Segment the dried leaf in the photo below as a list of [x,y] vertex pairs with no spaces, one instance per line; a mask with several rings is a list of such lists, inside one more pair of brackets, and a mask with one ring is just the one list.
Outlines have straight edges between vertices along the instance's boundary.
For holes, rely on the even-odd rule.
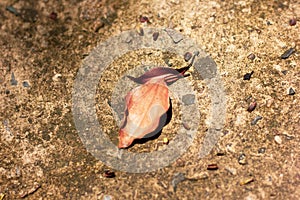
[[137,78],[130,76],[127,77],[141,85],[135,88],[125,96],[126,104],[125,113],[119,133],[119,141],[118,148],[126,148],[130,146],[135,139],[140,139],[149,134],[150,133],[156,133],[163,128],[166,122],[166,114],[170,106],[169,93],[168,85],[169,85],[175,82],[179,79],[185,77],[185,73],[191,66],[195,58],[195,54],[192,61],[187,67],[175,70],[171,68],[161,67],[154,68]]

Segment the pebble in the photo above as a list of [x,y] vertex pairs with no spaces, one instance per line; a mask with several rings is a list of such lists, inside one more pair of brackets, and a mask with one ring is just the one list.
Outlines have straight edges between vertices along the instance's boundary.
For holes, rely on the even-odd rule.
[[109,178],[114,178],[115,177],[115,173],[113,171],[109,170],[105,170],[103,174],[104,177]]
[[276,135],[274,138],[275,142],[278,144],[282,144],[282,140],[280,136]]
[[251,112],[256,108],[257,104],[256,102],[251,102],[248,108],[247,109],[248,112]]
[[51,12],[49,16],[50,19],[55,20],[56,20],[58,15],[57,14],[56,12]]
[[262,117],[261,116],[257,116],[251,121],[251,125],[255,125],[258,121],[262,119]]
[[294,52],[295,52],[297,51],[293,48],[291,48],[287,50],[281,55],[281,59],[286,59],[290,57]]
[[252,177],[247,177],[249,178],[245,178],[240,181],[240,185],[245,185],[250,183],[254,181],[254,178]]
[[22,85],[24,86],[22,87],[30,87],[29,83],[27,81],[23,81]]
[[183,37],[182,34],[181,34],[174,30],[169,28],[168,28],[166,29],[165,29],[167,33],[171,38],[175,44],[179,43],[182,39],[183,41]]
[[190,52],[186,52],[184,55],[184,59],[187,63],[192,57],[192,53]]
[[207,170],[217,170],[218,168],[217,164],[210,164],[207,166]]
[[237,170],[234,168],[229,167],[225,167],[226,170],[233,175],[236,175],[237,174]]
[[193,94],[187,94],[183,96],[182,99],[183,103],[186,105],[190,105],[194,104],[195,100],[195,95]]
[[243,152],[242,155],[241,153],[238,159],[239,164],[243,165],[247,164],[246,156]]
[[282,70],[282,72],[281,70],[282,74],[286,75],[288,72],[288,70]]
[[140,22],[142,23],[149,22],[149,18],[145,16],[140,16]]
[[289,25],[291,26],[295,26],[297,22],[298,21],[294,18],[293,18],[289,20]]
[[17,16],[21,14],[12,6],[7,6],[6,9],[8,11],[16,15]]
[[168,138],[164,137],[163,140],[163,144],[167,145],[169,142]]
[[258,149],[258,153],[262,153],[261,154],[265,153],[266,149],[265,147],[262,147]]
[[140,36],[144,36],[144,31],[142,27],[139,27],[138,29],[138,33]]
[[11,84],[12,85],[17,85],[18,82],[15,78],[15,76],[13,72],[12,71],[11,78],[11,82],[10,80]]
[[184,122],[183,121],[183,126],[186,130],[190,130],[191,128],[188,123]]
[[62,75],[58,73],[59,74],[55,74],[52,78],[52,80],[56,82],[59,81],[62,76]]
[[252,53],[248,55],[247,58],[251,60],[254,60],[256,58],[255,54]]
[[113,199],[111,195],[104,195],[103,198],[103,200],[112,200]]
[[157,40],[159,36],[159,32],[154,32],[153,35],[153,40],[156,41]]
[[250,80],[252,75],[254,72],[253,70],[252,72],[248,73],[245,74],[243,78],[243,80]]
[[288,95],[295,95],[295,92],[293,88],[289,88]]

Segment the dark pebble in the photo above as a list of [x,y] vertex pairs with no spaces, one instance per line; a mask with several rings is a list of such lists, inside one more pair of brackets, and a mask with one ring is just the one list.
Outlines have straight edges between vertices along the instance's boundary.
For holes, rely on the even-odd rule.
[[153,35],[153,40],[156,41],[158,39],[159,35],[159,33],[158,32],[154,32]]
[[139,28],[138,34],[141,36],[144,36],[144,32],[143,28]]
[[289,25],[291,26],[295,26],[297,21],[295,18],[293,18],[289,20]]
[[210,164],[207,166],[207,170],[217,170],[218,168],[217,164]]
[[252,75],[254,72],[253,70],[252,72],[248,73],[245,74],[243,78],[243,80],[250,80]]
[[256,58],[255,54],[252,53],[248,55],[247,58],[251,60],[254,60]]
[[288,72],[288,70],[285,70],[281,71],[285,76]]
[[20,13],[12,6],[8,6],[7,5],[6,10],[16,15],[17,17]]
[[27,81],[23,81],[22,85],[24,86],[22,87],[30,87],[29,83]]
[[290,95],[294,95],[295,93],[294,89],[293,88],[289,88],[289,90],[288,94]]
[[16,80],[13,72],[12,71],[11,78],[11,85],[17,85],[18,81]]
[[260,116],[256,116],[251,123],[251,125],[255,125],[258,121],[262,119],[262,117]]
[[142,23],[149,22],[149,18],[145,16],[140,16],[140,22]]
[[262,153],[261,154],[265,153],[266,149],[265,147],[262,147],[258,149],[258,153]]
[[219,153],[218,151],[216,155],[219,156],[224,156],[225,154],[225,152],[221,151]]
[[187,63],[192,57],[192,53],[188,52],[187,51],[184,55],[184,59]]
[[115,173],[113,171],[109,170],[105,170],[103,174],[104,177],[109,178],[114,178],[115,177]]
[[6,95],[9,95],[10,94],[10,90],[6,89],[5,92]]
[[55,20],[56,20],[58,15],[57,14],[56,12],[51,12],[49,16],[50,19]]
[[291,48],[287,50],[281,55],[281,59],[286,59],[290,57],[296,50],[293,48]]
[[251,102],[253,103],[250,103],[249,107],[247,109],[248,112],[251,112],[256,108],[257,104],[256,102]]

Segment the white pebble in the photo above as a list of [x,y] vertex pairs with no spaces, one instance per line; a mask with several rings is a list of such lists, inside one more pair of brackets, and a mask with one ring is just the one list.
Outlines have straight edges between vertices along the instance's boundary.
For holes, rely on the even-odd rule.
[[275,142],[279,144],[283,143],[282,142],[282,140],[280,136],[276,135],[274,138]]

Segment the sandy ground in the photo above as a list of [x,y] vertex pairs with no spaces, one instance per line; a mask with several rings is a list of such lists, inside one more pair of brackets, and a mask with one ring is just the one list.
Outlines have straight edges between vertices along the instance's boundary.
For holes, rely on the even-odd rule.
[[[120,3],[112,1],[73,0],[67,1],[63,0],[19,1],[1,0],[0,5],[0,104],[0,134],[0,199],[142,199],[300,199],[300,105],[299,101],[300,81],[300,56],[297,51],[300,45],[300,0],[280,1],[256,1],[252,0],[238,1],[183,1],[175,0],[131,1]],[[177,160],[168,166],[153,172],[143,173],[129,173],[108,167],[89,153],[83,144],[74,125],[72,109],[72,94],[75,77],[84,60],[96,46],[110,37],[131,29],[136,30],[140,27],[172,28],[195,41],[217,64],[218,72],[224,85],[227,101],[225,125],[222,129],[222,136],[208,156],[199,159],[199,150],[207,130],[210,104],[208,88],[203,80],[194,74],[187,78],[197,93],[201,118],[197,136],[189,149]],[[97,114],[112,141],[117,142],[117,128],[107,103],[112,93],[113,83],[128,69],[141,64],[145,60],[161,65],[185,66],[182,55],[163,55],[160,51],[152,53],[134,52],[117,59],[109,66],[111,70],[99,82],[102,87],[97,89]],[[134,146],[127,150],[133,152],[151,151],[167,145],[162,143],[164,136],[172,140],[178,119],[174,117],[158,138]],[[281,55],[291,47],[297,50],[287,58],[282,60]],[[252,102],[256,102],[257,106],[252,112],[246,111]],[[140,23],[140,15],[147,16],[150,22]],[[253,71],[250,80],[244,80],[244,75]],[[254,119],[259,116],[263,118],[252,125]],[[175,117],[177,103],[174,99]]]

